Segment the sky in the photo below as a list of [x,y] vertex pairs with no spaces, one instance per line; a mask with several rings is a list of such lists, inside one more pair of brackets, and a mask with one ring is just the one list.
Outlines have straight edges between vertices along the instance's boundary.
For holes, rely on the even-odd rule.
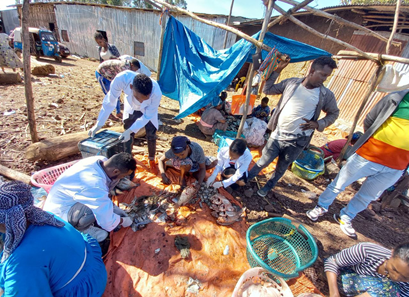
[[[230,10],[231,0],[186,0],[188,5],[187,6],[188,10],[193,12],[197,12],[213,14],[223,14],[228,15]],[[261,0],[234,0],[233,12],[232,15],[237,16],[241,16],[249,18],[256,18],[260,19],[264,17],[264,9]],[[315,0],[309,4],[311,6],[317,8],[340,5],[340,0]],[[15,4],[15,0],[0,0],[0,10],[6,9],[6,6]],[[280,6],[286,10],[290,8],[290,6],[282,3],[281,2]]]

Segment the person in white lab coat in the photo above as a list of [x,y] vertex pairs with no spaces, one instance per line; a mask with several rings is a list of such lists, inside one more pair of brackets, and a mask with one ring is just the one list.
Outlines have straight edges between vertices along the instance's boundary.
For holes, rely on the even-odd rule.
[[[234,140],[229,147],[225,147],[221,148],[218,154],[218,163],[212,175],[208,179],[206,183],[207,187],[212,186],[218,188],[222,187],[226,188],[230,187],[234,190],[238,189],[239,186],[244,186],[247,182],[248,168],[252,160],[252,156],[248,148],[245,140],[240,138]],[[220,172],[222,181],[215,182],[215,180]]]
[[97,131],[101,129],[111,113],[115,109],[116,103],[122,91],[125,94],[123,120],[125,130],[119,138],[122,142],[126,142],[127,152],[131,154],[134,138],[134,134],[144,127],[145,127],[148,146],[151,173],[157,174],[157,167],[155,162],[156,146],[156,132],[158,128],[158,110],[162,94],[158,83],[154,80],[143,74],[139,74],[128,70],[120,73],[114,78],[111,84],[110,89],[103,101],[102,108],[99,114],[96,124],[89,130],[89,136],[94,137]]
[[[126,213],[113,204],[109,196],[109,191],[114,188],[120,179],[131,174],[136,168],[136,163],[131,154],[125,153],[120,153],[113,156],[109,159],[103,156],[95,156],[86,158],[79,161],[66,170],[56,181],[52,187],[44,205],[44,210],[52,213],[73,225],[76,229],[95,238],[99,243],[107,237],[108,233],[120,225],[124,227],[128,227],[132,224],[132,220],[126,214]],[[93,226],[96,222],[100,228]]]

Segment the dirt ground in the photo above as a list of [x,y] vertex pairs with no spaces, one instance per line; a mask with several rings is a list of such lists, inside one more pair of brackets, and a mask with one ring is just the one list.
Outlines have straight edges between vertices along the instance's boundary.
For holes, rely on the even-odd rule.
[[[367,241],[378,243],[390,248],[407,239],[409,220],[407,206],[401,206],[398,210],[388,209],[381,211],[378,202],[374,204],[372,210],[367,210],[359,214],[353,223],[359,234],[357,240],[351,239],[342,233],[332,217],[334,213],[338,212],[349,200],[360,187],[356,182],[341,193],[329,212],[317,223],[310,223],[305,215],[306,211],[315,206],[316,200],[308,197],[309,191],[320,195],[335,176],[326,174],[311,182],[300,179],[288,170],[274,190],[264,199],[257,196],[257,184],[253,183],[237,192],[232,193],[247,209],[247,219],[250,224],[269,217],[286,214],[301,221],[316,238],[319,249],[319,259],[314,265],[315,272],[308,273],[320,290],[327,293],[323,268],[323,260],[331,254],[358,242]],[[42,140],[66,133],[78,132],[87,130],[94,124],[100,109],[103,95],[94,73],[98,63],[90,60],[67,58],[60,65],[52,60],[46,60],[55,66],[57,75],[50,77],[32,77],[38,133]],[[80,154],[52,163],[42,161],[32,162],[25,159],[24,152],[31,142],[28,129],[26,108],[23,84],[0,86],[1,115],[0,120],[0,164],[30,175],[35,171],[50,166],[81,158]],[[202,135],[194,122],[189,118],[185,118],[181,123],[172,119],[178,112],[178,102],[163,97],[159,111],[160,119],[163,123],[157,134],[170,140],[174,135],[186,135],[202,145],[207,155],[216,155],[217,147]],[[312,144],[321,145],[327,141],[325,134],[316,132]],[[267,179],[262,176],[259,180],[262,185]],[[118,122],[112,122],[107,125],[119,125]],[[4,114],[12,111],[16,112],[8,116]]]

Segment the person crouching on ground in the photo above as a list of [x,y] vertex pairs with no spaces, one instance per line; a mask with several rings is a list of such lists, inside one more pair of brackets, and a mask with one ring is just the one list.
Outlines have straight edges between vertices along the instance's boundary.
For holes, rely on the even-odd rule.
[[398,245],[392,251],[377,244],[364,242],[343,250],[327,259],[324,265],[324,269],[326,273],[329,289],[329,297],[336,297],[341,296],[340,293],[346,296],[360,296],[364,297],[379,296],[389,297],[396,296],[409,296],[409,242]]
[[[332,157],[332,159],[337,160],[341,152],[347,141],[348,136],[343,139],[339,139],[331,141],[322,146],[321,147],[324,153],[324,159],[328,159],[325,161],[329,161],[331,158],[328,157]],[[347,148],[346,155],[348,154],[348,149],[349,151],[352,147],[363,134],[362,132],[355,132],[352,137],[350,144],[351,145]]]
[[[235,139],[229,147],[225,147],[221,148],[218,154],[218,163],[212,175],[208,179],[206,183],[207,187],[212,186],[216,189],[222,187],[226,188],[231,187],[233,190],[237,190],[239,186],[244,186],[247,182],[248,168],[252,160],[252,156],[248,148],[245,140],[241,139]],[[222,181],[214,182],[220,172]]]
[[[86,158],[79,161],[66,170],[56,181],[52,187],[44,205],[44,210],[49,211],[67,221],[76,229],[86,234],[89,234],[100,242],[104,241],[110,231],[114,230],[117,226],[127,227],[131,226],[132,222],[131,218],[122,210],[113,203],[109,195],[111,189],[115,187],[119,180],[132,174],[136,168],[136,163],[131,154],[125,153],[119,153],[108,159],[102,156],[95,156]],[[100,228],[93,226],[96,222]]]
[[34,199],[30,191],[30,186],[19,182],[8,182],[0,185],[0,232],[5,234],[4,248],[1,255],[0,272],[0,295],[4,296],[81,297],[85,296],[94,297],[102,296],[107,282],[107,272],[101,257],[101,250],[95,239],[88,235],[82,235],[69,224],[38,208],[33,205]]
[[179,182],[182,188],[186,187],[186,177],[190,172],[197,180],[196,186],[198,189],[206,177],[206,170],[213,168],[217,165],[217,160],[213,160],[205,156],[203,149],[198,143],[192,142],[185,136],[177,136],[172,139],[171,145],[171,149],[169,150],[160,158],[158,163],[163,183],[168,185],[172,183],[165,172],[167,166],[172,167],[180,171]]
[[209,108],[204,111],[199,122],[198,121],[198,126],[200,130],[206,137],[206,139],[211,137],[214,134],[215,130],[219,130],[226,131],[227,127],[227,123],[225,118],[221,112],[223,105],[223,101],[219,98],[217,105]]

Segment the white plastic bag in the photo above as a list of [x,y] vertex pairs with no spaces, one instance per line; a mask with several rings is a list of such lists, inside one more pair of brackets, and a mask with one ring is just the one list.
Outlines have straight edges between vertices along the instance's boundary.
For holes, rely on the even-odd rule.
[[247,120],[246,121],[248,127],[243,129],[243,133],[248,144],[255,146],[261,146],[264,144],[265,140],[264,135],[267,129],[267,123],[259,119],[255,118],[251,118]]

